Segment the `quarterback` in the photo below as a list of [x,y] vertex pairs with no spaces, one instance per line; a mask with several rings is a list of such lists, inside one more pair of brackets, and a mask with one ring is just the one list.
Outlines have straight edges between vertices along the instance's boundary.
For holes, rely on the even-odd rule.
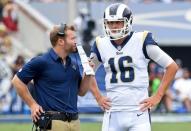
[[[152,33],[147,31],[139,32],[132,31],[132,23],[133,19],[131,10],[124,4],[117,3],[109,5],[105,10],[103,22],[104,22],[105,37],[98,36],[91,50],[90,60],[94,63],[94,67],[95,71],[102,63],[104,67],[106,74],[105,80],[106,86],[106,90],[107,98],[101,96],[97,88],[92,89],[92,92],[98,102],[105,110],[102,127],[102,131],[149,131],[151,130],[149,113],[149,109],[158,104],[163,96],[169,85],[173,79],[178,67],[172,58],[159,48],[156,41],[153,40]],[[165,69],[164,75],[157,93],[150,97],[148,95],[149,80],[147,67],[150,60],[153,60]]]

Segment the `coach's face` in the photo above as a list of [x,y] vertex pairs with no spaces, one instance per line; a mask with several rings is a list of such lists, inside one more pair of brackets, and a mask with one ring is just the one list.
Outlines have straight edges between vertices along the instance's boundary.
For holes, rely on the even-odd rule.
[[66,51],[71,52],[76,52],[77,51],[76,42],[76,35],[75,31],[69,30],[67,30],[66,33],[66,35],[64,47]]

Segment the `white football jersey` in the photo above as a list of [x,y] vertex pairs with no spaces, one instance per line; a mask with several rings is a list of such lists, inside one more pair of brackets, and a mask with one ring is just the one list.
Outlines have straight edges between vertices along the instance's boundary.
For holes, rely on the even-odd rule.
[[140,110],[140,105],[139,103],[143,100],[148,97],[148,89],[149,83],[148,72],[148,68],[147,70],[149,59],[146,58],[143,52],[143,44],[147,35],[148,32],[134,32],[129,40],[124,40],[124,41],[121,46],[116,46],[112,43],[108,37],[97,37],[96,40],[96,45],[98,53],[94,52],[95,51],[92,52],[90,57],[94,59],[95,58],[100,59],[104,66],[106,73],[105,82],[106,86],[107,96],[112,102],[111,112],[112,111],[119,111],[123,110],[132,111]]

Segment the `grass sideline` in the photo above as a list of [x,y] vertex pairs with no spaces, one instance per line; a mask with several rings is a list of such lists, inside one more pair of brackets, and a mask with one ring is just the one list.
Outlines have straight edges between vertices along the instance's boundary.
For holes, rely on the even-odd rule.
[[[182,131],[180,130],[186,131],[190,131],[191,127],[191,123],[187,122],[189,123],[152,123],[152,131]],[[26,123],[9,123],[11,124],[5,123],[0,123],[0,130],[3,131],[31,131],[32,129],[32,124]],[[79,130],[84,131],[90,131],[91,128],[91,131],[101,131],[101,123],[81,123],[81,129]]]

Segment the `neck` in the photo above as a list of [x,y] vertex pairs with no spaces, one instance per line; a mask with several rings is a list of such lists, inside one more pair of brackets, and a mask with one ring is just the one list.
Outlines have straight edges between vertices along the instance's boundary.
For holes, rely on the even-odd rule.
[[126,37],[116,40],[114,40],[117,45],[121,45]]
[[53,48],[57,55],[61,58],[62,58],[63,62],[65,61],[67,56],[68,56],[69,53],[61,48],[57,46],[56,46]]

